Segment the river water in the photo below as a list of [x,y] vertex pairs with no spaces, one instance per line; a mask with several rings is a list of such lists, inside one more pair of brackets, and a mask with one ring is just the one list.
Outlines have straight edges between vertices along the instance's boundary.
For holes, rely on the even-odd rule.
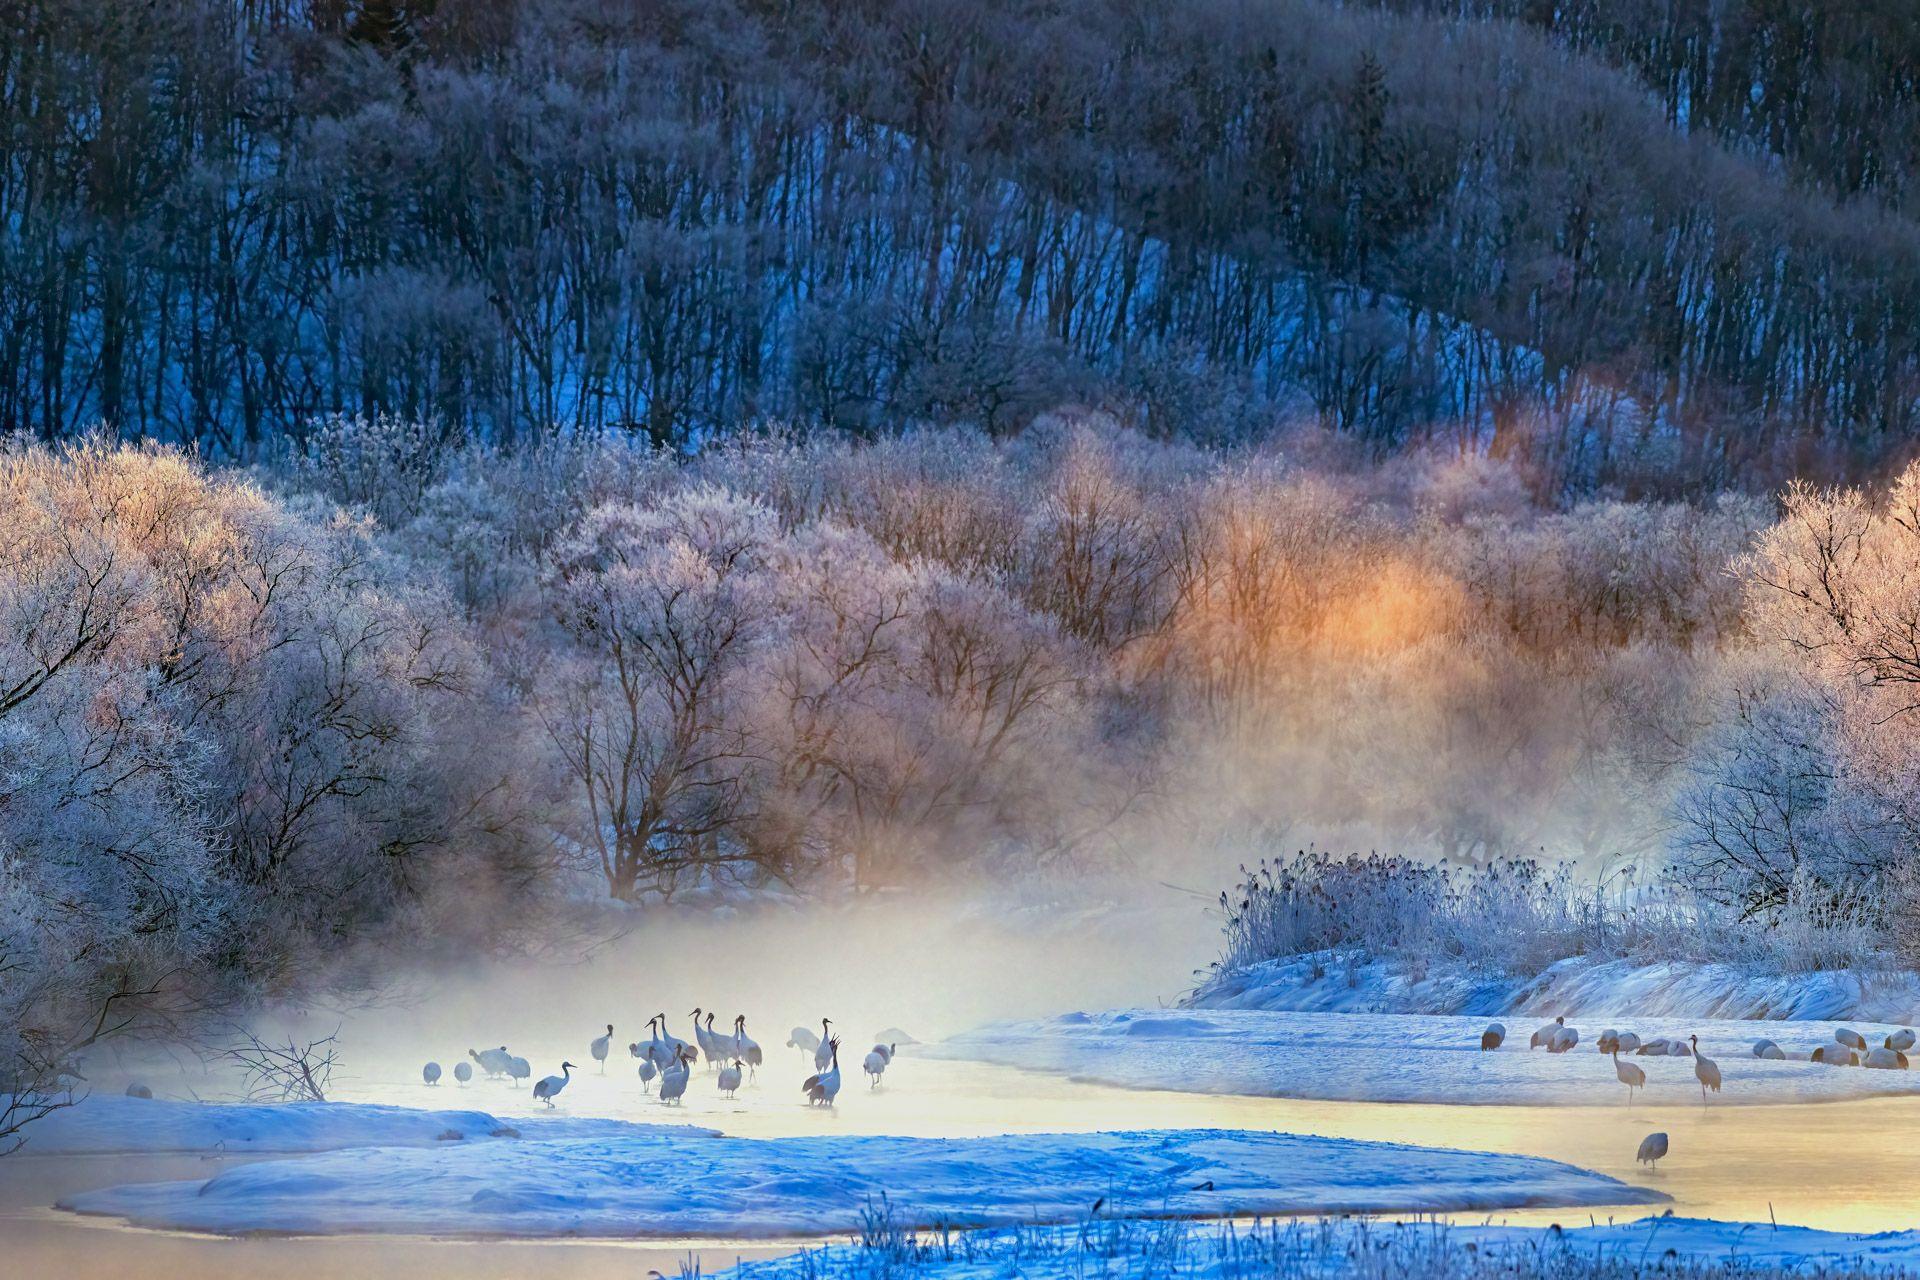
[[[878,1092],[852,1080],[831,1112],[804,1107],[796,1084],[811,1067],[791,1051],[779,1050],[736,1100],[720,1097],[699,1069],[684,1107],[666,1108],[640,1090],[627,1062],[578,1076],[560,1100],[567,1113],[705,1125],[745,1138],[831,1133],[966,1137],[1011,1132],[1200,1127],[1263,1129],[1546,1156],[1666,1191],[1676,1213],[1866,1231],[1920,1226],[1920,1143],[1920,1096],[1792,1105],[1517,1107],[1317,1102],[1120,1089],[983,1064],[902,1057]],[[189,1156],[20,1157],[0,1161],[0,1231],[11,1276],[215,1279],[295,1274],[305,1280],[363,1280],[390,1275],[425,1280],[644,1278],[651,1269],[673,1277],[690,1258],[708,1272],[733,1260],[785,1252],[796,1242],[654,1241],[515,1243],[390,1237],[233,1239],[135,1230],[50,1209],[59,1196],[85,1188],[134,1181],[206,1178],[230,1161]],[[525,1089],[487,1082],[429,1088],[395,1064],[337,1088],[340,1100],[483,1109],[506,1118],[542,1110]],[[1633,1158],[1642,1136],[1656,1129],[1670,1133],[1672,1153],[1655,1171],[1638,1168]],[[1586,1222],[1589,1210],[1493,1214],[1514,1223]]]

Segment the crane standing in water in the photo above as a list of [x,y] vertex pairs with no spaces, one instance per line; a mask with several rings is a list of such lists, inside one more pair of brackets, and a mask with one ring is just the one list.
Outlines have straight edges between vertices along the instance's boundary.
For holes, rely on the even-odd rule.
[[1647,1136],[1640,1145],[1636,1157],[1637,1161],[1653,1167],[1658,1160],[1665,1157],[1669,1150],[1669,1142],[1667,1132],[1655,1132]]
[[1620,1061],[1617,1047],[1612,1055],[1617,1078],[1628,1087],[1628,1106],[1631,1107],[1633,1092],[1636,1088],[1644,1088],[1646,1081],[1645,1071],[1634,1064]]
[[1721,1090],[1722,1080],[1720,1069],[1715,1061],[1699,1053],[1696,1034],[1688,1038],[1695,1060],[1695,1073],[1702,1090],[1702,1103],[1706,1105],[1708,1089],[1716,1093]]

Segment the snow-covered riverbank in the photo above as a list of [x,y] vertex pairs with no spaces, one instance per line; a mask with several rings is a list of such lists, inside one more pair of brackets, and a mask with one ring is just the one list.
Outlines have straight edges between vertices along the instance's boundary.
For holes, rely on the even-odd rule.
[[1905,971],[1839,970],[1790,974],[1764,973],[1734,965],[1686,963],[1644,964],[1630,960],[1576,956],[1557,962],[1530,979],[1440,961],[1415,974],[1399,961],[1370,960],[1353,953],[1318,953],[1268,962],[1214,975],[1188,1000],[1190,1007],[1271,1011],[1458,1015],[1481,1017],[1673,1018],[1844,1021],[1852,1019],[1906,1025],[1920,1022],[1920,975]]
[[[53,1112],[27,1129],[24,1156],[88,1154],[189,1152],[233,1154],[260,1153],[310,1153],[372,1147],[431,1146],[459,1141],[561,1140],[603,1137],[656,1128],[618,1120],[564,1116],[502,1119],[486,1111],[425,1109],[403,1106],[350,1103],[211,1103],[116,1096],[91,1096],[74,1106]],[[658,1126],[680,1137],[716,1136],[715,1131],[686,1125]]]
[[723,1280],[994,1280],[1012,1274],[1028,1280],[1345,1280],[1350,1277],[1443,1280],[1523,1280],[1593,1275],[1615,1280],[1644,1274],[1684,1277],[1817,1274],[1825,1279],[1920,1274],[1920,1230],[1861,1236],[1791,1227],[1661,1216],[1571,1229],[1482,1227],[1352,1220],[1218,1224],[1091,1220],[1074,1226],[979,1232],[953,1240],[887,1234],[860,1244],[836,1245],[746,1264],[726,1273]]
[[534,1142],[493,1142],[365,1149],[246,1164],[204,1180],[122,1186],[72,1196],[61,1207],[124,1218],[139,1225],[231,1233],[401,1232],[518,1236],[781,1236],[851,1232],[883,1197],[905,1225],[987,1226],[1075,1219],[1100,1200],[1122,1195],[1143,1214],[1186,1217],[1314,1212],[1422,1212],[1546,1206],[1637,1205],[1664,1200],[1663,1194],[1549,1160],[1268,1133],[1194,1130],[1067,1135],[1035,1134],[956,1140],[859,1136],[769,1140],[715,1139],[658,1131]]
[[[1506,1045],[1494,1053],[1479,1048],[1484,1018],[1184,1009],[1072,1013],[1044,1020],[992,1023],[918,1052],[986,1061],[1125,1087],[1179,1089],[1189,1092],[1393,1103],[1572,1105],[1627,1101],[1610,1060],[1594,1051],[1595,1036],[1609,1024],[1644,1038],[1700,1036],[1700,1048],[1717,1062],[1724,1080],[1714,1105],[1824,1101],[1878,1095],[1920,1094],[1920,1071],[1848,1069],[1803,1060],[1815,1045],[1833,1043],[1834,1023],[1758,1024],[1737,1021],[1654,1019],[1580,1026],[1582,1045],[1561,1056],[1527,1048],[1537,1022],[1509,1021]],[[1658,1103],[1700,1100],[1691,1058],[1634,1057],[1648,1078],[1640,1100]],[[1751,1045],[1764,1034],[1801,1060],[1757,1060]],[[1875,1045],[1895,1027],[1852,1023]]]

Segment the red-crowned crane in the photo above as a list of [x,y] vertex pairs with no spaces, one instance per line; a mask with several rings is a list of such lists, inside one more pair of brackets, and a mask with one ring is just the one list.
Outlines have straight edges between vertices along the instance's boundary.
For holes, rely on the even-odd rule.
[[837,1038],[830,1038],[823,1047],[827,1054],[830,1068],[809,1077],[803,1084],[803,1091],[807,1096],[810,1104],[832,1106],[841,1085],[841,1074],[837,1056],[839,1042]]
[[570,1073],[575,1064],[563,1061],[561,1075],[544,1077],[534,1085],[533,1095],[536,1099],[545,1101],[550,1108],[554,1105],[553,1100],[566,1086],[570,1081]]

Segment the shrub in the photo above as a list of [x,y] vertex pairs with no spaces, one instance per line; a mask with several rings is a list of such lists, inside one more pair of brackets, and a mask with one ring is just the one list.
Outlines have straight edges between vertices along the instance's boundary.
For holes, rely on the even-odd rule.
[[1583,880],[1571,865],[1507,859],[1481,867],[1450,866],[1376,854],[1340,856],[1304,850],[1287,859],[1262,859],[1220,898],[1226,938],[1218,969],[1230,971],[1267,961],[1332,952],[1391,960],[1422,971],[1438,958],[1519,976],[1532,976],[1560,959],[1583,955],[1651,961],[1750,962],[1793,973],[1893,961],[1891,941],[1874,926],[1878,903],[1857,899],[1837,900],[1810,879],[1797,883],[1764,923],[1748,920],[1735,910],[1666,882],[1640,887],[1624,874],[1607,885]]

